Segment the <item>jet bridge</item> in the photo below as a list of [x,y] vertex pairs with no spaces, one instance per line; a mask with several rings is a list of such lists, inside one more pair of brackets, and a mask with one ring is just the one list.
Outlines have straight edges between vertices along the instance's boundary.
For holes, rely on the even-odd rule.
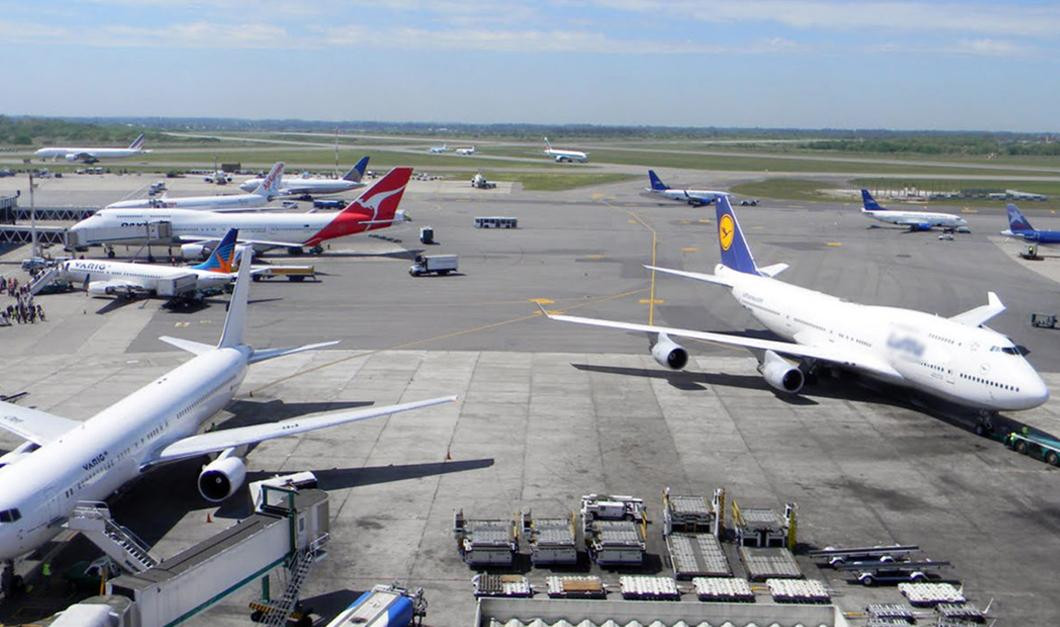
[[[265,624],[283,625],[294,610],[300,589],[314,563],[326,555],[323,548],[329,538],[328,493],[318,489],[301,489],[284,487],[272,482],[263,482],[259,507],[254,514],[204,541],[148,569],[120,576],[107,582],[106,594],[123,596],[133,600],[134,625],[174,625],[185,621],[256,579],[262,578],[262,599],[258,615]],[[283,595],[276,599],[269,599],[269,572],[282,566],[285,581]]]

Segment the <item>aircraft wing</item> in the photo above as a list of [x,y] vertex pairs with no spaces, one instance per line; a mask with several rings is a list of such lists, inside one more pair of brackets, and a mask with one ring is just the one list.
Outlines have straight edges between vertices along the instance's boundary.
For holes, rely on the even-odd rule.
[[600,327],[684,337],[727,346],[735,346],[755,350],[770,350],[789,356],[822,360],[839,365],[873,372],[894,377],[899,375],[890,365],[871,354],[862,352],[853,352],[846,348],[838,348],[830,346],[808,345],[719,333],[690,330],[633,323],[629,323],[564,315],[549,314],[546,310],[545,315],[551,319]]
[[81,425],[82,423],[38,410],[0,401],[0,428],[39,445],[43,445],[56,440],[68,432]]
[[133,294],[144,294],[151,291],[141,283],[137,282],[117,279],[111,279],[103,281],[90,281],[87,283],[97,289],[105,290],[107,294],[122,292]]
[[1006,308],[994,292],[988,292],[988,304],[979,306],[967,311],[952,317],[951,320],[964,324],[971,327],[977,327],[983,324],[1005,311]]
[[456,396],[446,396],[432,399],[352,411],[343,411],[307,416],[258,425],[213,431],[191,436],[177,441],[162,449],[147,465],[154,465],[226,450],[231,448],[335,426],[347,423],[370,419],[456,401]]

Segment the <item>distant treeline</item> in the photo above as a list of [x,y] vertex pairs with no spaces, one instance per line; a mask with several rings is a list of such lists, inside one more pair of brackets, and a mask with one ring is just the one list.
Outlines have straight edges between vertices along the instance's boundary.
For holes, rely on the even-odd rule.
[[1029,155],[1052,156],[1060,155],[1060,144],[1055,138],[1046,136],[1007,136],[999,137],[989,133],[979,135],[943,136],[938,135],[884,138],[832,139],[799,143],[800,147],[813,150],[900,154],[912,153],[930,155],[956,154],[979,155]]
[[147,140],[164,140],[168,142],[179,141],[179,139],[166,136],[159,130],[145,129],[140,126],[112,121],[108,123],[92,123],[55,118],[15,117],[0,115],[0,144],[6,145],[27,146],[46,144],[112,145],[116,147],[125,147],[143,131]]

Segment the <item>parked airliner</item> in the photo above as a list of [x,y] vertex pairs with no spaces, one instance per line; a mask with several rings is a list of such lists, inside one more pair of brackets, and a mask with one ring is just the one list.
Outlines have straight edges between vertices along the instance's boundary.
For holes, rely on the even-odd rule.
[[469,147],[464,147],[458,148],[454,151],[457,155],[468,156],[476,154],[476,146],[471,146]]
[[429,148],[429,152],[433,154],[439,154],[447,152],[448,148],[446,144],[439,146],[433,146]]
[[145,137],[142,133],[126,148],[80,147],[45,147],[38,150],[34,153],[36,157],[43,159],[50,158],[56,159],[63,158],[71,162],[81,161],[85,163],[95,163],[102,159],[126,158],[150,152],[144,149]]
[[687,203],[694,206],[708,205],[716,201],[718,197],[726,194],[726,192],[710,190],[680,189],[674,189],[663,183],[654,170],[648,169],[650,187],[645,188],[645,193],[650,196],[656,196]]
[[862,214],[879,221],[907,227],[911,231],[923,231],[930,230],[934,227],[941,227],[950,231],[968,232],[967,221],[963,218],[953,214],[933,212],[901,210],[893,210],[883,207],[877,203],[868,190],[862,188],[861,193],[863,200]]
[[112,203],[105,208],[123,209],[136,208],[167,208],[221,211],[241,211],[247,209],[264,207],[271,200],[280,195],[280,184],[284,167],[284,162],[276,162],[268,174],[252,192],[247,194],[212,195],[206,196],[174,197],[163,196],[156,198],[133,199]]
[[197,482],[200,494],[210,502],[222,502],[238,490],[247,475],[241,447],[268,440],[455,401],[453,396],[365,409],[325,413],[257,425],[197,433],[202,423],[227,405],[240,387],[249,365],[282,356],[323,348],[334,341],[291,348],[255,349],[244,343],[251,264],[241,264],[220,340],[216,346],[170,337],[160,339],[196,356],[83,422],[0,401],[0,427],[27,441],[0,459],[0,558],[8,562],[39,547],[59,533],[75,505],[81,501],[99,501],[148,470],[166,463],[213,454],[220,454],[203,467]]
[[[304,196],[336,194],[363,187],[367,184],[362,180],[367,168],[369,157],[365,156],[339,179],[332,178],[314,177],[306,175],[295,177],[282,177],[278,184],[278,196]],[[239,185],[240,189],[249,192],[259,188],[264,182],[264,178],[250,178]]]
[[993,291],[988,294],[988,303],[949,318],[910,309],[856,304],[830,295],[782,282],[773,278],[789,266],[782,264],[760,267],[755,263],[727,197],[720,197],[716,209],[721,260],[712,275],[649,266],[656,271],[728,287],[736,301],[783,341],[545,313],[556,320],[653,334],[656,338],[651,353],[659,364],[677,370],[688,364],[688,352],[669,338],[674,336],[751,349],[759,355],[759,371],[770,386],[784,393],[798,394],[806,381],[798,359],[810,367],[819,364],[849,369],[888,383],[911,387],[971,408],[982,410],[979,428],[989,430],[991,413],[1001,410],[1027,410],[1043,404],[1050,396],[1044,381],[1009,338],[983,325],[1006,309]]
[[551,157],[557,162],[579,162],[584,163],[588,161],[588,155],[584,152],[566,149],[554,149],[546,136],[544,139],[546,146],[544,154]]
[[213,211],[177,209],[130,209],[106,208],[68,228],[66,246],[75,250],[98,244],[111,249],[115,244],[145,244],[150,226],[161,223],[168,224],[170,233],[150,242],[165,245],[180,245],[184,258],[200,258],[204,252],[212,249],[229,228],[237,228],[240,232],[239,242],[249,245],[259,252],[277,248],[286,248],[293,253],[301,253],[304,247],[322,253],[321,243],[327,240],[388,228],[406,223],[409,219],[398,207],[413,170],[408,167],[397,167],[387,173],[341,211],[302,213],[280,212],[250,212],[224,213]]
[[1033,228],[1027,219],[1014,204],[1008,204],[1007,209],[1009,228],[1001,232],[1001,234],[1010,237],[1021,239],[1028,243],[1042,245],[1053,245],[1060,244],[1060,230],[1041,230]]
[[60,263],[57,277],[82,285],[87,293],[94,296],[115,296],[127,298],[157,294],[160,281],[173,281],[190,274],[195,275],[195,291],[202,292],[208,290],[223,288],[231,282],[236,255],[237,229],[230,229],[206,261],[193,266],[181,267],[102,260],[73,259]]

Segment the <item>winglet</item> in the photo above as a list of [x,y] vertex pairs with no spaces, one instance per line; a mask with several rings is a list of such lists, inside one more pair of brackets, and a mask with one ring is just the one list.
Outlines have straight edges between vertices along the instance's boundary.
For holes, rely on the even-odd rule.
[[222,348],[236,347],[243,344],[243,340],[246,322],[246,314],[249,290],[249,284],[251,280],[251,263],[240,263],[236,281],[232,294],[224,324],[222,335],[217,347]]

